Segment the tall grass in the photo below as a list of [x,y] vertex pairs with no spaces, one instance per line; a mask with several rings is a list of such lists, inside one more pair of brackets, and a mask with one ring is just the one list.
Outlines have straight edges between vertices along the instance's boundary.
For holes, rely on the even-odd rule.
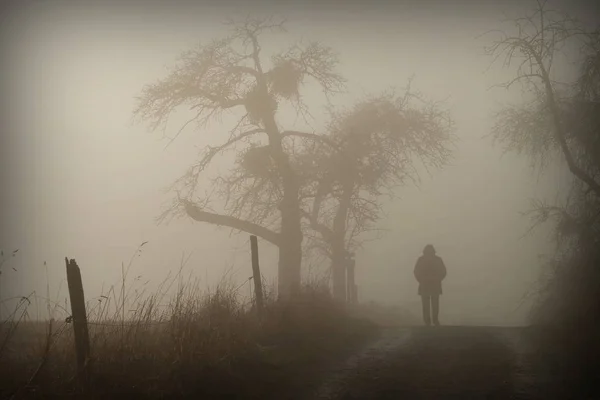
[[549,370],[550,375],[561,377],[561,381],[557,383],[557,393],[574,399],[573,388],[577,388],[578,398],[598,398],[600,394],[600,386],[595,383],[600,371],[600,343],[598,339],[600,335],[600,249],[600,224],[598,218],[600,214],[600,205],[596,199],[590,200],[586,194],[575,187],[574,194],[582,200],[570,209],[562,211],[556,227],[559,247],[556,255],[548,264],[540,284],[538,302],[532,310],[532,315],[534,342],[538,347],[542,367]]
[[2,327],[2,350],[0,354],[1,394],[3,398],[61,397],[110,398],[123,395],[138,398],[202,397],[211,398],[280,398],[307,390],[310,376],[318,374],[318,367],[346,354],[376,331],[373,325],[349,317],[343,308],[333,301],[326,286],[313,282],[304,286],[301,294],[295,302],[282,303],[275,300],[268,285],[262,318],[258,318],[253,301],[241,296],[231,279],[223,279],[215,288],[203,289],[199,281],[183,276],[183,261],[178,273],[162,282],[156,291],[148,293],[128,279],[129,266],[123,266],[121,287],[114,287],[87,302],[91,350],[91,375],[90,392],[83,394],[77,392],[73,332],[68,315],[69,307],[48,300],[54,320],[37,322],[27,314],[31,301],[36,295],[21,299],[12,316]]

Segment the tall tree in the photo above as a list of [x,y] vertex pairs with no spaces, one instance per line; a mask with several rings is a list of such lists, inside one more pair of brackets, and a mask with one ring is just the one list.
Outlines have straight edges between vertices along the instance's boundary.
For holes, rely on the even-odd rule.
[[[598,47],[598,34],[586,31],[579,22],[564,13],[548,9],[545,1],[537,1],[537,10],[529,15],[515,20],[516,30],[515,34],[499,31],[502,37],[494,41],[486,50],[494,61],[502,57],[505,61],[505,66],[517,66],[516,75],[513,79],[498,86],[509,89],[518,82],[530,97],[528,103],[506,107],[498,113],[492,135],[511,150],[527,151],[538,161],[542,161],[549,151],[559,150],[573,176],[587,187],[589,191],[600,197],[600,182],[596,173],[587,169],[581,147],[578,143],[583,137],[575,138],[579,129],[575,129],[582,112],[590,113],[590,107],[594,107],[594,102],[590,102],[588,91],[597,89],[584,88],[593,82],[593,78],[598,61],[594,54]],[[562,84],[557,80],[555,71],[557,62],[565,52],[574,52],[579,49],[588,55],[582,65],[589,71],[582,74],[578,82]]]
[[[600,311],[600,161],[600,29],[590,30],[565,14],[547,8],[545,2],[538,2],[536,12],[515,21],[517,32],[513,35],[505,34],[488,49],[494,57],[505,56],[508,64],[520,58],[515,79],[503,85],[508,88],[517,82],[522,82],[531,99],[526,103],[507,107],[498,114],[492,135],[510,150],[525,153],[535,160],[535,167],[543,168],[548,156],[553,153],[562,157],[573,179],[565,202],[558,204],[535,203],[531,213],[534,225],[553,220],[556,234],[556,253],[549,263],[548,273],[541,282],[538,302],[533,315],[536,321],[553,325],[554,329],[540,337],[541,345],[550,345],[553,351],[564,351],[560,361],[581,380],[568,383],[574,385],[586,384],[598,374],[597,360],[598,356],[597,338],[600,333],[600,325],[595,317]],[[559,82],[555,73],[557,60],[565,53],[569,55],[568,64],[578,66],[575,77],[567,82]]]
[[313,192],[311,209],[304,214],[313,229],[320,233],[331,262],[334,297],[339,300],[346,299],[346,255],[356,249],[364,238],[364,233],[373,228],[382,213],[381,204],[382,196],[395,197],[397,188],[409,182],[418,183],[420,178],[419,170],[443,167],[451,156],[453,122],[447,113],[437,103],[425,101],[419,94],[411,91],[410,84],[405,93],[400,96],[392,92],[364,99],[347,110],[332,111],[328,131],[328,139],[333,145],[312,148],[306,156],[312,160],[312,183],[306,189]]
[[[285,102],[291,103],[301,113],[307,110],[300,94],[301,85],[311,79],[319,85],[326,95],[342,90],[344,79],[335,71],[338,61],[335,53],[329,48],[314,42],[294,45],[284,52],[272,56],[269,63],[262,52],[261,37],[265,32],[279,33],[284,31],[284,23],[270,18],[255,19],[249,18],[240,22],[229,22],[230,34],[183,54],[179,63],[166,78],[145,87],[134,114],[149,123],[152,130],[164,127],[172,112],[187,107],[193,114],[192,118],[177,131],[176,137],[192,122],[203,128],[227,111],[241,110],[240,116],[229,136],[221,145],[206,148],[200,158],[173,187],[184,194],[167,213],[172,213],[182,209],[195,220],[229,227],[261,236],[279,247],[278,292],[280,297],[288,298],[299,289],[303,238],[301,220],[298,174],[290,160],[293,151],[284,142],[285,137],[300,135],[317,140],[319,136],[283,130],[276,119],[278,109]],[[223,214],[206,211],[207,199],[196,200],[198,184],[206,168],[219,154],[245,144],[245,150],[239,151],[247,168],[264,170],[238,177],[221,178],[214,183],[230,195]],[[251,212],[257,206],[251,202],[258,199],[256,188],[270,187],[270,198],[278,201],[277,207],[266,210],[257,215]],[[265,221],[272,220],[274,212],[278,214],[278,226],[275,230],[263,225]]]

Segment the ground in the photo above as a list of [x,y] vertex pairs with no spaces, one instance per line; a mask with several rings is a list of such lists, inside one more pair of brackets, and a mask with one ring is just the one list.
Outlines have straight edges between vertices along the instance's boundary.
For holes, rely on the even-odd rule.
[[[592,394],[598,376],[588,367],[598,365],[592,351],[584,350],[591,363],[586,364],[557,350],[561,346],[549,346],[544,338],[556,336],[546,328],[520,328],[457,326],[376,328],[354,322],[348,324],[335,334],[307,335],[298,331],[296,336],[287,334],[262,344],[258,356],[256,352],[249,354],[245,364],[217,364],[210,368],[178,369],[178,382],[186,383],[181,387],[171,387],[163,380],[164,391],[136,385],[132,387],[130,382],[154,376],[145,369],[139,375],[127,374],[125,387],[105,370],[101,373],[96,369],[97,377],[112,378],[111,385],[102,385],[94,389],[94,399],[113,398],[124,389],[131,388],[130,398],[158,399],[175,398],[311,400],[406,399],[514,399],[527,400],[582,399],[600,399]],[[44,386],[41,379],[15,398],[49,398],[64,398],[69,392],[53,386]],[[12,398],[14,390],[6,390],[7,398]],[[118,371],[119,366],[108,363],[108,367]],[[3,370],[3,377],[15,367]],[[8,384],[8,379],[0,379],[0,383]],[[23,334],[20,339],[33,341]],[[86,395],[72,398],[93,398]],[[158,373],[165,373],[159,365]],[[292,325],[291,332],[297,332]]]
[[546,399],[572,398],[585,399],[590,397],[561,392],[560,376],[549,374],[533,347],[526,328],[472,327],[443,327],[386,328],[379,338],[371,343],[362,351],[331,371],[311,399],[338,399],[342,400],[361,399]]

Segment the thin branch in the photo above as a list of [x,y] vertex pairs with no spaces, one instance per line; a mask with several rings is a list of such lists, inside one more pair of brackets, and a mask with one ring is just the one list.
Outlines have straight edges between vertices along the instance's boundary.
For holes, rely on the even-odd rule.
[[321,135],[313,133],[303,132],[299,131],[288,130],[281,132],[281,137],[285,137],[294,136],[313,140],[322,143],[327,144],[332,150],[340,151],[339,145],[334,142],[326,137],[325,135]]

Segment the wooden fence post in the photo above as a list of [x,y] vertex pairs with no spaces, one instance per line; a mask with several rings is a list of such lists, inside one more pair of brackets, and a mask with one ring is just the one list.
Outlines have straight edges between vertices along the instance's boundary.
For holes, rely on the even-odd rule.
[[257,238],[254,234],[250,236],[252,262],[253,278],[255,290],[255,294],[257,311],[259,318],[262,314],[263,302],[262,282],[259,265],[258,247]]
[[69,260],[65,257],[68,286],[72,313],[72,321],[73,325],[75,342],[77,365],[77,373],[79,381],[84,389],[89,384],[89,358],[90,354],[89,335],[88,329],[84,295],[80,269],[74,259]]

